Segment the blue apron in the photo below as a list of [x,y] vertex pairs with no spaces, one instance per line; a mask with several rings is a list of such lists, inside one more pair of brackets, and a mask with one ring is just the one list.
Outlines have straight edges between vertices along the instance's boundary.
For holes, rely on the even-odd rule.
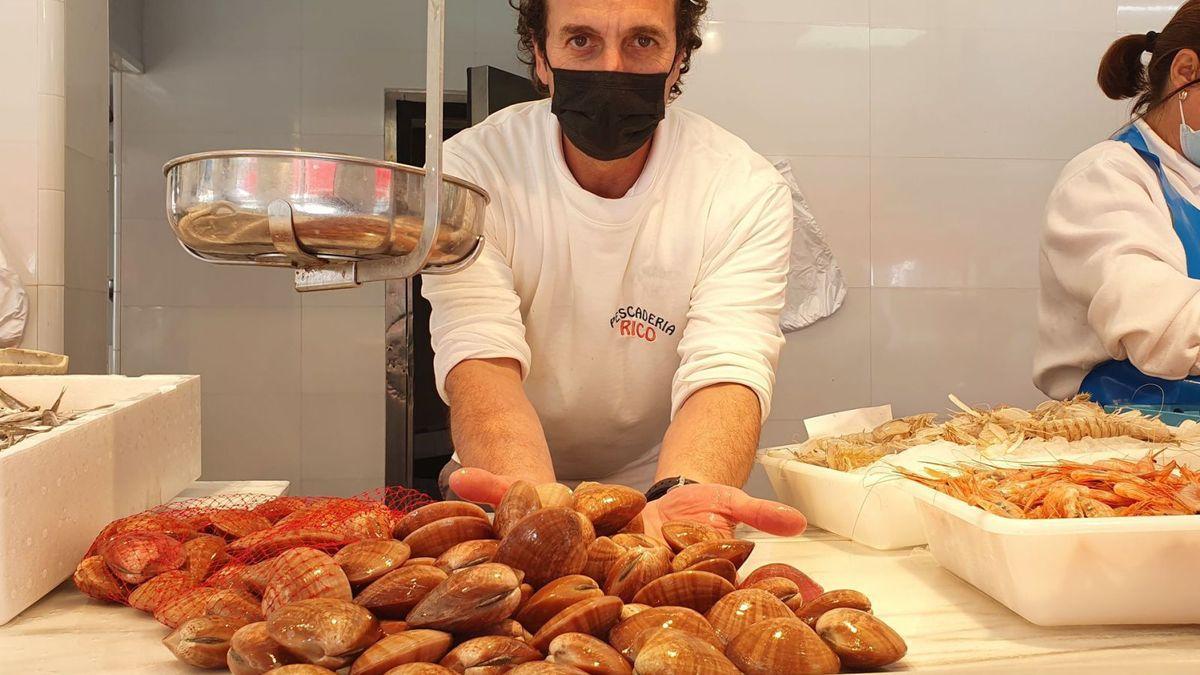
[[[1079,392],[1090,394],[1093,400],[1102,405],[1113,406],[1133,405],[1172,409],[1176,412],[1195,412],[1200,410],[1200,378],[1192,377],[1182,380],[1167,380],[1146,375],[1126,360],[1119,361],[1111,360],[1095,367],[1084,379]],[[1150,151],[1143,136],[1136,126],[1131,125],[1112,139],[1130,144],[1158,175],[1161,188],[1170,211],[1174,228],[1185,249],[1188,277],[1200,280],[1200,209],[1182,197],[1169,181],[1159,158]]]

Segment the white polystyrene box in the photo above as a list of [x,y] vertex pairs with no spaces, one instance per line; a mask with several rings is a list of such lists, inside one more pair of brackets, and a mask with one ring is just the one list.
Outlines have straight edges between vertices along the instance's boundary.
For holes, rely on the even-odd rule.
[[109,406],[48,432],[34,435],[0,453],[0,624],[5,623],[70,576],[94,537],[110,521],[167,502],[199,477],[201,471],[200,386],[199,376],[145,376],[139,377],[68,375],[0,377],[0,387],[26,404],[49,406],[65,387],[65,395],[59,410],[70,411]]
[[[915,496],[933,557],[944,567],[1029,621],[1041,626],[1200,623],[1200,585],[1195,581],[1200,558],[1200,516],[1152,516],[1073,519],[1025,520],[998,516],[911,481],[904,481],[904,489]],[[1179,461],[1196,467],[1200,462],[1184,454]]]
[[877,472],[871,474],[843,472],[780,456],[780,450],[795,449],[791,446],[760,451],[759,458],[780,501],[800,510],[812,525],[879,550],[890,550],[917,546],[927,542],[913,497],[899,487],[894,476]]

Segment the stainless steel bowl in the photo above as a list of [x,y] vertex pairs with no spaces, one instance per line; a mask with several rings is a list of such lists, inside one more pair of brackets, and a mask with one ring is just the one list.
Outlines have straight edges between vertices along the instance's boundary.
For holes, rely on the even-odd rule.
[[[163,167],[167,180],[167,209],[169,221],[180,242],[193,254],[210,261],[292,266],[305,256],[331,262],[377,260],[407,255],[415,248],[423,229],[423,170],[404,165],[343,155],[284,151],[238,150],[191,154],[171,160]],[[482,241],[484,215],[490,198],[482,188],[448,175],[442,180],[440,226],[427,265],[428,271],[454,267],[471,260]],[[290,206],[291,228],[301,253],[288,253],[268,224],[268,207],[281,201]]]

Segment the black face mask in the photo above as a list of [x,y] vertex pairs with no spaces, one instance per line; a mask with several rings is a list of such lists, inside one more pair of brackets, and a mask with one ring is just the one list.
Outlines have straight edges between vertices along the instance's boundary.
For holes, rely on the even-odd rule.
[[650,74],[604,71],[581,71],[553,68],[554,85],[551,110],[557,117],[565,135],[576,147],[592,158],[603,161],[612,161],[630,156],[647,142],[665,116],[665,85],[670,73]]

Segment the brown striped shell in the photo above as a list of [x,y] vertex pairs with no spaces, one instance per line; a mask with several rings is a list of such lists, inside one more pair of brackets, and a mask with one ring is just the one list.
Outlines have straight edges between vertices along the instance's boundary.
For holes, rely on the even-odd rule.
[[732,663],[717,648],[683,631],[671,629],[658,629],[649,635],[637,655],[635,662],[635,672],[639,675],[674,675],[689,673],[695,675],[741,675]]
[[161,641],[177,659],[193,667],[211,669],[224,667],[232,636],[244,623],[218,617],[197,617],[183,623]]
[[672,628],[687,632],[718,649],[724,648],[722,642],[704,616],[694,610],[682,607],[665,606],[648,608],[620,621],[610,632],[608,637],[609,643],[631,662],[636,657],[635,648],[637,637],[653,628]]
[[404,538],[403,542],[410,547],[412,556],[436,558],[454,545],[465,541],[495,538],[491,524],[473,516],[455,516],[438,520],[419,528]]
[[740,567],[750,555],[754,548],[754,542],[745,540],[731,539],[699,542],[684,549],[677,554],[672,563],[672,570],[681,571],[703,560],[718,558],[730,560],[736,567]]
[[468,502],[456,501],[444,501],[431,503],[413,510],[396,522],[393,536],[397,539],[402,540],[421,527],[438,520],[453,517],[474,517],[487,521],[487,516],[481,507]]
[[645,495],[639,491],[629,487],[620,485],[595,485],[586,487],[582,486],[576,489],[573,494],[573,508],[591,521],[595,532],[600,535],[616,534],[638,515],[646,505]]
[[686,568],[687,571],[702,571],[715,574],[727,580],[732,584],[736,584],[737,568],[732,561],[722,558],[709,558],[698,562]]
[[128,604],[132,607],[141,611],[152,614],[164,603],[195,587],[195,583],[187,572],[182,570],[178,570],[160,574],[134,589],[128,596]]
[[266,622],[256,622],[242,627],[235,632],[231,638],[226,664],[233,675],[258,675],[296,662],[297,658],[285,649],[268,634]]
[[452,546],[444,552],[436,559],[434,564],[445,572],[450,573],[463,568],[491,561],[499,546],[499,541],[494,539],[482,539],[461,542]]
[[218,589],[205,587],[196,587],[175,598],[161,604],[154,613],[154,619],[174,629],[187,620],[205,615],[208,601],[215,595],[222,592]]
[[794,618],[793,613],[779,599],[767,592],[759,589],[743,589],[733,591],[716,602],[706,614],[706,618],[726,645],[744,629],[764,619],[779,618]]
[[816,582],[803,572],[789,564],[781,563],[770,563],[754,570],[743,579],[739,588],[749,587],[764,579],[772,577],[784,577],[794,582],[800,590],[800,594],[805,602],[809,601],[824,593],[824,589]]
[[400,567],[408,560],[411,551],[408,545],[400,541],[388,539],[369,539],[347,545],[333,555],[333,560],[343,569],[352,588],[361,588],[377,580],[389,572]]
[[621,598],[623,602],[631,602],[638,591],[650,582],[670,572],[671,562],[670,553],[667,549],[660,547],[651,548],[633,547],[625,551],[610,567],[604,587],[606,593]]
[[524,572],[526,581],[536,589],[561,576],[580,574],[587,560],[587,549],[595,537],[590,522],[573,510],[562,508],[537,510],[519,521],[502,541],[493,560]]
[[573,495],[571,489],[560,483],[546,483],[535,486],[542,508],[571,508],[573,501]]
[[430,628],[453,633],[467,631],[477,627],[493,624],[510,617],[520,603],[520,574],[506,565],[494,563],[484,563],[460,570],[450,575],[423,598],[409,613],[406,620],[412,628]]
[[99,548],[99,553],[111,571],[118,579],[131,584],[140,584],[159,574],[181,568],[186,560],[181,542],[171,536],[157,532],[129,532],[112,538]]
[[602,584],[606,581],[608,573],[612,565],[626,549],[608,537],[600,536],[593,540],[587,550],[587,559],[582,574],[587,576]]
[[405,664],[419,662],[436,662],[443,658],[454,644],[451,634],[439,631],[423,629],[415,629],[385,637],[366,649],[354,662],[349,675],[382,675],[389,670]]
[[684,571],[668,574],[649,583],[635,595],[634,602],[653,606],[679,606],[691,608],[699,612],[707,612],[718,600],[734,590],[733,584],[717,575],[705,572]]
[[673,552],[677,553],[694,544],[709,541],[714,541],[724,538],[714,527],[693,521],[676,520],[665,523],[660,527],[663,538]]
[[208,514],[209,522],[209,527],[213,532],[230,540],[240,538],[261,530],[266,530],[272,526],[272,522],[262,515],[243,509],[220,509]]
[[620,599],[613,596],[602,596],[581,601],[563,610],[548,620],[535,634],[530,644],[540,651],[545,652],[553,639],[565,633],[584,633],[600,637],[606,636],[619,620],[622,603]]
[[571,632],[562,634],[550,641],[547,651],[547,661],[576,668],[590,675],[631,675],[632,671],[628,663],[617,650],[595,636],[582,633]]
[[226,618],[236,622],[241,625],[265,620],[261,610],[261,604],[257,597],[245,591],[222,589],[210,596],[205,605],[204,613],[208,616]]
[[758,622],[744,629],[731,641],[726,649],[726,654],[736,667],[748,675],[774,675],[781,673],[800,675],[819,675],[839,672],[841,665],[837,656],[805,623],[795,618],[775,618]]
[[206,580],[213,571],[223,566],[229,559],[226,549],[227,545],[223,538],[213,535],[199,535],[183,543],[183,552],[185,560],[181,569],[187,572],[194,583],[198,584]]
[[583,600],[603,596],[604,592],[599,587],[594,580],[582,575],[569,575],[552,581],[537,591],[522,605],[514,618],[527,630],[536,633],[546,621],[565,609]]
[[319,550],[308,548],[295,548],[282,553],[270,567],[270,578],[263,593],[262,604],[263,614],[269,619],[275,611],[291,603],[312,598],[325,598],[346,601],[353,599],[351,587],[344,571],[330,556]]
[[[453,649],[440,661],[441,665],[461,674],[472,668],[477,668],[473,672],[501,672],[522,663],[539,660],[543,657],[540,652],[524,642],[512,638],[497,636],[486,636],[465,641]],[[486,671],[478,669],[484,666],[494,666],[501,669],[496,671]]]
[[334,669],[349,665],[350,661],[383,637],[378,620],[363,607],[344,600],[325,598],[312,598],[291,603],[278,610],[267,619],[267,634],[290,652],[306,662]]
[[541,500],[537,490],[530,482],[519,480],[509,486],[500,502],[496,507],[493,523],[496,535],[501,538],[505,537],[520,520],[532,513],[542,508]]
[[381,618],[392,619],[402,619],[431,591],[447,578],[446,573],[435,567],[428,565],[403,566],[390,572],[361,591],[353,602],[368,609]]
[[839,608],[850,608],[870,613],[872,608],[870,600],[863,594],[857,591],[845,589],[840,589],[827,592],[805,604],[798,610],[796,610],[795,615],[809,625],[814,626],[822,615],[831,610]]
[[839,657],[843,666],[856,669],[874,669],[881,668],[901,659],[907,653],[907,646],[902,638],[884,622],[873,615],[856,609],[846,608],[837,608],[826,612],[818,619],[815,628],[817,634]]

